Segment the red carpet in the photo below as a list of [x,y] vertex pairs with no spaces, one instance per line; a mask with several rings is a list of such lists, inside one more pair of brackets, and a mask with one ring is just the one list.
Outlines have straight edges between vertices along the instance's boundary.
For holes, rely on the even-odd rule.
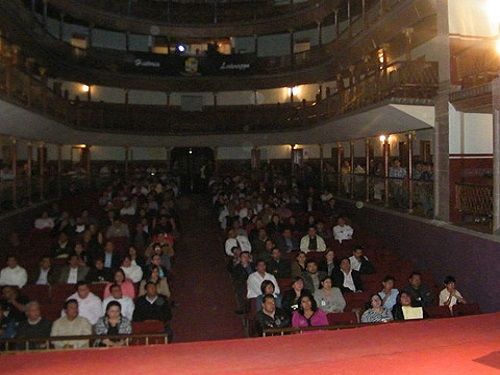
[[64,374],[108,374],[133,375],[150,373],[195,374],[307,374],[315,373],[354,374],[446,374],[455,375],[500,374],[500,313],[478,316],[367,327],[337,331],[291,336],[182,344],[173,344],[169,346],[137,347],[118,349],[88,350],[77,352],[61,352],[22,354],[0,358],[0,367],[5,374],[41,374],[45,375]]

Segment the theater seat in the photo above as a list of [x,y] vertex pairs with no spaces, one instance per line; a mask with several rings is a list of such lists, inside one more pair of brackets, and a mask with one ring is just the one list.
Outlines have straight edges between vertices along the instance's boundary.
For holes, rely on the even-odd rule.
[[441,318],[448,318],[452,317],[452,315],[450,310],[448,306],[429,306],[425,308],[425,310],[430,318],[436,319]]
[[27,297],[32,301],[36,301],[42,304],[50,303],[51,300],[50,295],[50,288],[48,285],[44,285],[28,284],[23,287],[19,292]]
[[476,303],[472,303],[470,304],[458,304],[454,305],[452,310],[453,314],[453,316],[458,317],[462,316],[475,315],[481,314],[481,312],[478,304]]
[[371,295],[367,292],[363,292],[361,293],[345,293],[344,296],[347,305],[346,306],[345,311],[349,312],[353,310],[354,309],[359,309],[364,310],[365,306],[368,301]]
[[63,308],[62,304],[47,303],[45,304],[41,304],[41,312],[43,317],[53,322],[61,317],[61,313]]
[[55,284],[51,286],[51,299],[52,303],[57,304],[61,306],[67,298],[75,292],[75,285],[71,284]]
[[344,325],[357,324],[358,322],[357,315],[353,312],[344,312],[342,313],[331,313],[327,314],[329,325],[335,326],[336,325]]
[[283,292],[291,289],[292,279],[290,278],[286,278],[282,279],[277,279],[278,283],[281,293],[282,295],[283,293]]
[[106,285],[105,283],[96,283],[92,284],[88,284],[90,291],[100,298],[103,299],[104,290]]
[[[132,322],[132,334],[160,334],[165,333],[165,326],[163,322],[156,320],[148,320],[141,322]],[[166,338],[158,337],[153,337],[148,340],[148,344],[166,344]],[[135,338],[131,340],[130,345],[146,345],[146,338]]]

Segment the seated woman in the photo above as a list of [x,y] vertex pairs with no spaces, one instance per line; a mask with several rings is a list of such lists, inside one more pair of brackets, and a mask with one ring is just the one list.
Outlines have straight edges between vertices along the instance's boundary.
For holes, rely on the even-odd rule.
[[160,270],[158,266],[153,266],[151,269],[151,273],[148,279],[142,280],[139,287],[139,296],[142,296],[146,294],[146,286],[149,282],[153,282],[156,286],[158,294],[160,294],[168,298],[170,298],[171,293],[169,287],[166,277],[160,277]]
[[[106,309],[105,316],[101,317],[94,326],[94,330],[97,336],[98,335],[114,336],[132,334],[132,326],[129,320],[121,314],[121,304],[116,301],[112,301],[107,304]],[[122,346],[126,343],[124,340],[116,339],[109,339],[107,338],[99,342],[99,345],[109,347],[118,346]]]
[[299,306],[297,310],[293,312],[292,317],[292,327],[298,328],[305,327],[328,326],[328,321],[326,313],[319,309],[314,299],[309,295],[304,295],[300,297],[298,302]]
[[304,289],[304,283],[303,278],[299,276],[294,279],[291,286],[291,289],[284,292],[282,298],[282,307],[285,312],[290,318],[294,311],[298,309],[299,305],[298,304],[299,298],[306,294],[308,295],[312,294],[306,289]]
[[306,269],[306,254],[301,251],[296,255],[295,262],[292,262],[291,267],[291,277],[293,278],[302,276],[302,274]]
[[383,306],[383,302],[381,298],[378,294],[375,294],[370,297],[369,307],[363,314],[361,318],[361,323],[370,323],[387,322],[393,320],[393,317],[391,311],[387,309]]
[[275,295],[275,287],[273,282],[269,280],[264,280],[261,284],[261,295],[257,296],[255,301],[256,305],[256,311],[260,311],[262,308],[263,299],[265,295],[270,294],[274,296],[275,296],[275,304],[276,307],[281,309],[281,297],[279,294]]
[[411,295],[407,292],[402,291],[398,296],[397,301],[392,310],[392,313],[394,320],[409,320],[426,318],[427,316],[425,310],[421,307],[414,307],[414,302]]
[[346,302],[339,288],[333,287],[333,282],[331,277],[325,277],[320,283],[320,288],[314,292],[314,297],[316,302],[319,308],[326,313],[338,313],[343,312],[346,305]]
[[439,306],[448,306],[452,311],[453,306],[459,303],[463,304],[467,303],[458,290],[456,290],[456,279],[452,276],[447,276],[444,281],[445,288],[440,292],[439,297]]
[[330,276],[336,266],[335,258],[335,254],[333,250],[329,249],[325,251],[324,258],[319,264],[318,266],[318,270],[321,271],[325,272]]
[[[123,270],[121,269],[117,269],[114,274],[114,283],[121,286],[123,296],[127,296],[134,300],[136,294],[134,285],[131,281],[127,279]],[[103,295],[104,299],[110,296],[111,294],[110,288],[113,283],[112,281],[106,284]]]

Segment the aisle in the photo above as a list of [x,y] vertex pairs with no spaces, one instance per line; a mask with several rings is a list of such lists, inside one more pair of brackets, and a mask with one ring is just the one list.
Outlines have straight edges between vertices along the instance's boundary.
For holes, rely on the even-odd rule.
[[239,338],[244,337],[242,321],[234,312],[236,306],[230,277],[225,268],[225,256],[223,250],[223,239],[217,222],[205,198],[196,195],[181,199],[179,203],[179,212],[182,236],[176,246],[175,277],[174,293],[173,298],[178,305],[173,312],[172,327],[174,331],[174,342],[183,342]]

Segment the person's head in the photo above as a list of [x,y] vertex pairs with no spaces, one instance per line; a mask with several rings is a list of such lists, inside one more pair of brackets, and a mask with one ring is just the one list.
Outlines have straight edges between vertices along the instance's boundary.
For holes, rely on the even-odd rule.
[[320,285],[320,289],[330,290],[333,286],[333,282],[331,277],[327,276],[329,277],[325,277],[322,281],[321,279]]
[[418,289],[421,285],[422,284],[421,275],[419,272],[412,272],[409,277],[409,282],[410,286],[416,289]]
[[412,297],[409,293],[403,291],[398,295],[397,302],[402,306],[412,306]]
[[264,295],[262,305],[263,311],[268,314],[272,314],[275,312],[276,308],[275,303],[275,299],[272,293]]
[[68,259],[68,265],[72,268],[77,268],[79,265],[79,259],[78,255],[74,254],[72,254]]
[[265,295],[268,294],[274,294],[275,290],[275,287],[272,281],[268,280],[264,280],[261,284],[260,288],[261,290],[261,294]]
[[157,266],[161,266],[162,260],[161,255],[157,254],[154,254],[151,259],[151,264]]
[[394,277],[388,275],[388,276],[385,277],[382,282],[384,290],[389,291],[393,289],[394,287],[395,281]]
[[271,252],[272,250],[275,246],[275,244],[273,240],[271,239],[267,239],[265,242],[265,247],[266,251]]
[[65,232],[61,232],[58,237],[58,242],[62,244],[67,243],[69,239],[66,233]]
[[115,283],[116,284],[112,284],[110,288],[110,292],[114,299],[121,299],[123,296],[121,286]]
[[260,259],[261,260],[257,260],[256,265],[256,271],[262,274],[266,273],[266,264],[264,260]]
[[327,262],[330,263],[334,261],[335,255],[334,251],[332,249],[328,249],[325,253],[324,257]]
[[0,317],[4,317],[6,312],[7,312],[8,308],[6,304],[5,302],[4,304],[4,302],[0,300]]
[[315,312],[317,309],[317,305],[315,299],[310,296],[311,295],[305,294],[299,298],[298,303],[298,309],[301,314],[311,311],[311,310]]
[[344,226],[346,224],[346,220],[342,217],[339,217],[337,220],[337,225],[342,226]]
[[228,238],[236,238],[237,234],[235,230],[231,228],[232,229],[228,230],[227,235]]
[[121,266],[126,268],[131,267],[132,263],[130,256],[129,257],[128,255],[123,258]]
[[135,258],[137,255],[137,250],[134,246],[130,246],[128,250],[128,254],[130,258],[131,259]]
[[121,269],[117,269],[114,274],[114,282],[120,285],[126,280],[126,276],[123,270]]
[[276,214],[273,214],[272,219],[271,219],[273,223],[277,225],[278,224],[280,223],[280,216]]
[[342,270],[347,273],[351,270],[351,267],[349,258],[345,257],[346,258],[342,258],[340,262],[340,266],[341,270]]
[[17,258],[15,256],[11,255],[10,254],[7,258],[7,263],[6,261],[7,267],[8,267],[12,269],[18,266]]
[[146,295],[151,298],[157,296],[157,289],[156,284],[152,282],[148,282],[145,287],[146,291]]
[[308,232],[307,232],[309,237],[315,237],[317,232],[316,233],[316,229],[315,226],[311,226],[308,228]]
[[398,168],[401,167],[401,162],[400,160],[396,158],[396,159],[393,160],[393,163],[394,167]]
[[104,268],[104,262],[102,258],[96,258],[94,262],[94,265],[97,270],[103,270]]
[[151,271],[151,273],[149,279],[152,280],[157,281],[160,277],[160,267],[158,266],[152,266]]
[[37,301],[32,301],[25,305],[25,313],[28,320],[32,322],[37,321],[41,316],[41,310],[40,305]]
[[43,257],[40,261],[39,266],[41,269],[46,270],[50,269],[51,265],[51,262],[50,257]]
[[113,242],[109,241],[108,241],[105,243],[104,250],[107,253],[113,253],[114,249],[114,246]]
[[78,301],[75,299],[68,299],[64,304],[64,310],[66,315],[69,320],[73,320],[78,316],[79,312],[78,305]]
[[363,247],[359,246],[356,246],[353,251],[353,256],[358,259],[361,259],[363,256]]
[[119,302],[115,301],[110,301],[106,306],[106,312],[105,314],[108,319],[112,319],[112,320],[120,318],[121,314],[121,305]]
[[374,294],[370,297],[369,306],[370,307],[376,309],[382,308],[383,302],[381,298],[378,294]]
[[242,251],[240,255],[240,262],[244,264],[246,264],[250,263],[250,253],[247,251]]
[[318,267],[316,261],[312,260],[308,260],[306,264],[306,269],[308,273],[312,274],[316,274],[318,270]]
[[450,290],[450,291],[455,289],[456,279],[452,276],[447,276],[444,280],[444,285],[446,288],[446,289]]
[[49,218],[49,213],[46,211],[44,211],[41,216],[42,219],[46,219]]
[[84,299],[88,297],[90,293],[90,290],[87,282],[81,281],[76,284],[76,289],[78,296],[82,299]]
[[2,289],[2,295],[4,300],[16,300],[19,294],[19,291],[17,287],[15,286],[4,286]]
[[292,232],[290,228],[285,228],[282,233],[283,238],[288,239],[292,238]]
[[267,232],[265,228],[260,228],[258,231],[258,238],[261,240],[265,240],[267,237]]
[[300,264],[305,264],[306,258],[306,253],[301,251],[296,255],[296,261]]
[[272,259],[275,260],[280,260],[281,258],[281,251],[278,247],[274,247],[271,252]]
[[318,221],[316,224],[316,228],[318,232],[322,232],[323,231],[325,226],[323,222],[322,221]]

